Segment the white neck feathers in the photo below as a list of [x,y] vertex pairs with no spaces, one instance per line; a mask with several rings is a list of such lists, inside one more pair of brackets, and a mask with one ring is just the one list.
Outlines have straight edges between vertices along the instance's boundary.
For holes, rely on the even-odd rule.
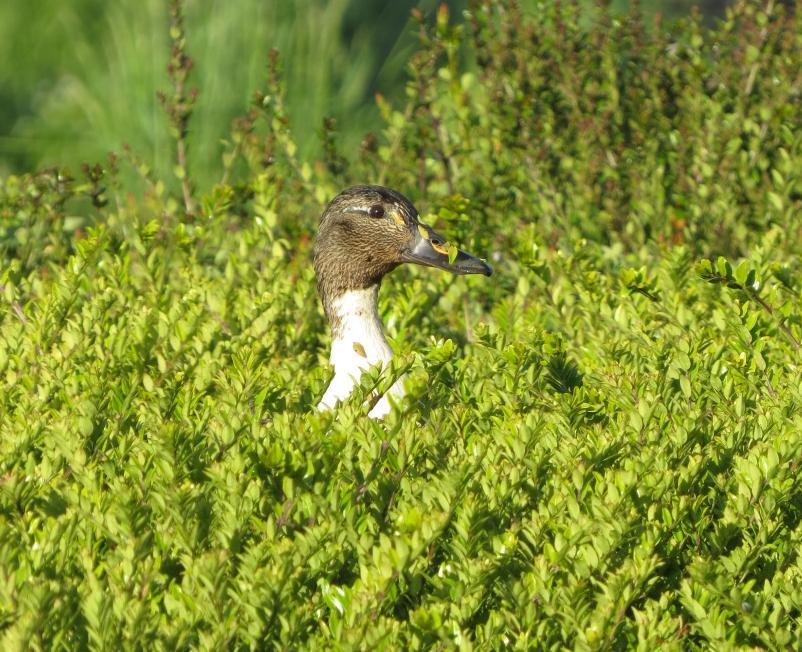
[[[393,353],[385,338],[377,307],[378,284],[364,289],[347,291],[331,301],[331,320],[334,326],[330,361],[336,373],[317,408],[321,410],[332,408],[340,401],[345,400],[359,381],[363,371],[377,364],[385,366],[392,360]],[[370,417],[381,418],[390,411],[390,403],[384,395],[370,412]],[[387,393],[399,397],[403,395],[403,379],[399,379]]]

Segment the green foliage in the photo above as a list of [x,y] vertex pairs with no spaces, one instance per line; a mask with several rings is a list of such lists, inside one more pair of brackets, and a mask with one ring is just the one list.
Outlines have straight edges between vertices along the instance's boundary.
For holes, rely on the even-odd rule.
[[[169,87],[165,69],[170,57],[170,42],[162,28],[170,6],[165,0],[71,0],[65,3],[4,2],[0,7],[0,171],[1,175],[49,165],[73,165],[98,159],[128,143],[166,180],[170,172],[167,125],[160,120],[157,93]],[[239,0],[235,2],[189,2],[186,8],[190,54],[199,55],[193,84],[201,89],[193,126],[189,162],[195,178],[205,185],[217,176],[222,140],[226,138],[233,119],[258,83],[263,62],[270,48],[278,48],[285,57],[288,101],[299,151],[308,159],[319,154],[319,134],[324,116],[334,116],[341,124],[343,142],[354,148],[367,131],[380,127],[372,97],[378,92],[394,100],[403,96],[404,66],[414,44],[409,28],[409,12],[414,7],[433,13],[437,0],[306,0],[302,2],[266,2],[262,0]],[[692,5],[699,5],[706,16],[719,16],[728,0],[640,0],[643,11],[675,15],[687,13]],[[450,0],[448,4],[456,16],[469,4],[467,0]],[[625,11],[630,2],[615,0],[609,5],[617,12]],[[592,12],[598,0],[581,0],[584,12]],[[525,7],[538,13],[537,0],[524,0]]]
[[[216,184],[185,177],[192,200],[130,151],[69,176],[61,170],[11,177],[0,181],[0,302],[0,637],[3,649],[339,649],[366,648],[663,649],[800,648],[802,477],[800,220],[802,139],[798,101],[802,22],[745,3],[712,33],[693,20],[668,31],[644,29],[636,15],[580,27],[578,8],[546,6],[535,16],[477,1],[462,26],[442,8],[432,22],[419,15],[419,49],[410,62],[406,104],[379,101],[385,127],[356,153],[340,150],[335,123],[326,125],[321,161],[311,166],[299,158],[276,56],[249,112],[234,124]],[[400,269],[384,282],[380,307],[398,356],[389,370],[368,374],[355,396],[333,414],[313,411],[329,379],[327,334],[310,264],[311,236],[325,200],[354,181],[381,181],[405,191],[448,238],[492,259],[493,279],[454,277],[422,269]],[[408,372],[408,399],[383,422],[367,419],[366,398]],[[174,129],[170,155],[175,164],[195,114],[183,123],[180,93],[164,102]]]

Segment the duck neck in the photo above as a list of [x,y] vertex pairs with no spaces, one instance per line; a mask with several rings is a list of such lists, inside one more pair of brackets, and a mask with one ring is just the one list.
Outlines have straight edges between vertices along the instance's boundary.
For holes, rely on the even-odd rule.
[[365,369],[378,363],[387,364],[392,358],[392,352],[385,337],[383,327],[379,317],[377,300],[379,285],[375,284],[364,289],[347,290],[331,300],[327,311],[332,330],[332,347],[330,360],[335,369],[335,373],[352,372]]
[[[334,408],[338,402],[346,399],[360,380],[363,371],[378,363],[383,366],[389,363],[393,356],[392,350],[387,342],[379,316],[377,303],[378,283],[363,289],[343,291],[334,297],[324,297],[325,311],[332,329],[332,345],[330,361],[334,368],[335,374],[317,408],[324,409]],[[377,405],[371,410],[370,415],[376,417],[384,416],[391,409],[386,397],[382,397]],[[403,386],[399,381],[397,389],[392,389],[391,394],[403,395]]]

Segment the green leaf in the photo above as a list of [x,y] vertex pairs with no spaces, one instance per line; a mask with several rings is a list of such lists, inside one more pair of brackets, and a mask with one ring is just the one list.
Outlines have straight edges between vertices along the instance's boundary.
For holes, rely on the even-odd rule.
[[449,242],[446,246],[447,247],[449,264],[453,264],[456,259],[459,250],[454,244]]
[[687,375],[680,375],[679,380],[681,389],[685,397],[689,399],[692,394],[691,381]]

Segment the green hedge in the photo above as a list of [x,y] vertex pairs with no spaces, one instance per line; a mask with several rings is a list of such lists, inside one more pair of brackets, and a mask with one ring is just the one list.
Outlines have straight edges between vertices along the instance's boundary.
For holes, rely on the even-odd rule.
[[[132,151],[72,174],[55,170],[0,180],[3,313],[0,322],[0,630],[3,649],[408,649],[705,649],[801,647],[802,423],[800,269],[802,19],[744,2],[711,32],[694,20],[670,28],[606,14],[587,25],[572,2],[519,11],[515,3],[475,2],[459,24],[442,8],[432,20],[420,17],[419,48],[411,61],[406,105],[379,102],[386,128],[355,152],[340,152],[333,122],[323,128],[324,157],[312,165],[298,158],[288,127],[278,60],[272,58],[265,88],[231,134],[218,185],[198,188],[180,154],[193,111],[180,12],[174,16],[174,82],[163,100],[174,135],[176,180],[156,178]],[[425,269],[400,269],[384,282],[379,303],[398,357],[392,369],[370,374],[355,397],[335,413],[313,412],[329,378],[328,335],[314,287],[310,244],[321,208],[339,189],[354,182],[382,182],[406,193],[438,229],[495,262],[494,278],[458,278]],[[409,398],[381,423],[367,418],[363,396],[409,372]]]

